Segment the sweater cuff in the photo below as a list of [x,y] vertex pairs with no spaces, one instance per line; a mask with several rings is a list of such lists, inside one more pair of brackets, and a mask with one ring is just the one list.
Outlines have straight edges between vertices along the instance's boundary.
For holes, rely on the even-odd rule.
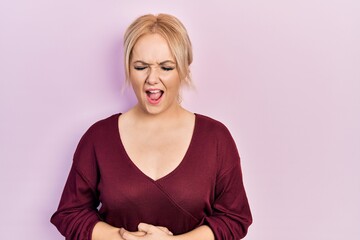
[[87,231],[88,233],[87,240],[92,240],[92,233],[95,226],[99,221],[100,223],[100,221],[99,217],[95,216],[90,220],[89,221],[88,229]]

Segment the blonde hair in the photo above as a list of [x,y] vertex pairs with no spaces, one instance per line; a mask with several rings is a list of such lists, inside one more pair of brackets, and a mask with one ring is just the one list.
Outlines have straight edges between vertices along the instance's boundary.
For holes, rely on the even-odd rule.
[[182,23],[174,16],[167,14],[160,14],[156,15],[148,14],[139,17],[128,27],[124,35],[124,58],[126,81],[129,82],[130,76],[130,61],[133,48],[139,38],[147,34],[158,34],[164,38],[167,42],[176,62],[176,64],[180,79],[186,83],[191,84],[191,79],[189,67],[193,59],[191,43],[186,29]]

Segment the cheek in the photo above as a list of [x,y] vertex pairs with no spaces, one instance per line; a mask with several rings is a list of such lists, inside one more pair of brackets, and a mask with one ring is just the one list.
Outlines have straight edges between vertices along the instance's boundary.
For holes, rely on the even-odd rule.
[[176,88],[179,84],[180,86],[180,79],[178,74],[175,70],[175,72],[168,72],[166,73],[161,77],[164,82],[170,88]]
[[175,75],[171,76],[168,80],[169,89],[170,88],[174,91],[179,91],[180,86],[181,84],[180,80],[177,75]]
[[134,92],[137,94],[141,91],[142,91],[143,85],[139,82],[141,81],[139,81],[133,77],[131,78],[130,79],[130,83],[132,87]]
[[142,75],[145,75],[140,73],[133,71],[135,72],[130,72],[130,81],[132,85],[132,86],[136,87],[134,86],[140,86],[142,85],[144,80],[144,76]]

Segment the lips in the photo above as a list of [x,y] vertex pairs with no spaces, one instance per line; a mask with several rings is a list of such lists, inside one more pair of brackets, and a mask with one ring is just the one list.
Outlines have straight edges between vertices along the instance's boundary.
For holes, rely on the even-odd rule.
[[148,101],[153,104],[157,104],[161,99],[161,98],[163,94],[165,92],[159,89],[149,89],[151,90],[147,90],[146,93]]

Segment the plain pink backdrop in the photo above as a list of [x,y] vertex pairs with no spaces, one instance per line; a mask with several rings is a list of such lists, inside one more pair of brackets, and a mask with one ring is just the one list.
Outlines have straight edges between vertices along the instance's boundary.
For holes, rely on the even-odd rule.
[[48,219],[56,209],[71,163],[73,152],[80,137],[93,122],[117,112],[125,111],[135,102],[130,90],[121,91],[123,85],[122,36],[126,26],[136,17],[143,14],[164,12],[176,15],[186,25],[193,43],[195,59],[192,68],[196,90],[184,90],[184,106],[192,111],[208,115],[225,123],[232,132],[241,154],[244,178],[254,218],[247,240],[299,240],[310,239],[319,240],[360,239],[360,44],[360,2],[356,0],[314,0],[292,1],[285,0],[221,1],[181,1],[141,0],[127,1],[115,0],[97,1],[91,0],[83,1],[14,0],[0,2],[0,150],[1,218],[0,223],[1,239],[63,239]]

